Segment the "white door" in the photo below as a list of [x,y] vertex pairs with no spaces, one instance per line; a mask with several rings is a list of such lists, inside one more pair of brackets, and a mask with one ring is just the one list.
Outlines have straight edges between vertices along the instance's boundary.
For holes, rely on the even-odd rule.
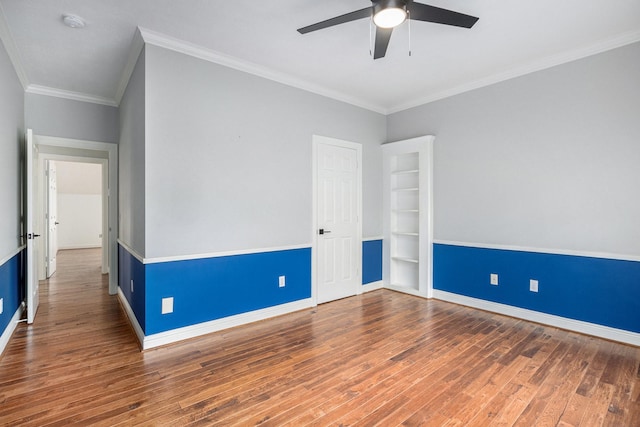
[[57,266],[58,238],[57,233],[57,227],[58,223],[57,216],[57,171],[55,161],[47,160],[46,174],[48,179],[47,194],[47,228],[48,232],[47,239],[47,270],[46,275],[48,279],[50,277],[55,273]]
[[328,143],[324,141],[317,144],[316,158],[317,236],[317,302],[321,303],[355,295],[361,292],[361,225],[359,221],[360,211],[360,183],[358,165],[359,145],[351,143],[341,144]]
[[37,272],[36,253],[36,243],[35,238],[40,236],[35,233],[34,226],[34,180],[35,146],[33,140],[32,130],[28,128],[25,140],[25,214],[26,248],[26,292],[27,314],[27,321],[29,324],[33,323],[39,303],[39,285]]

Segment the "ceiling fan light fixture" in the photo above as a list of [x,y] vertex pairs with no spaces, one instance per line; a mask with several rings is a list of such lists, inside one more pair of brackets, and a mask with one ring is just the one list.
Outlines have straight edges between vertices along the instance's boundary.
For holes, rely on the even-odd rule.
[[374,10],[373,21],[376,26],[382,28],[393,28],[403,23],[407,19],[406,2],[401,0],[383,0],[374,4]]

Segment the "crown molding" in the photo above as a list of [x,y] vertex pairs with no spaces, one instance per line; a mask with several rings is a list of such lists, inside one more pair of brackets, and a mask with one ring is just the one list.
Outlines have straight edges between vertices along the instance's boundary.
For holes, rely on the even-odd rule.
[[18,78],[22,85],[23,89],[26,89],[29,85],[28,77],[24,69],[20,55],[10,31],[6,20],[6,16],[0,3],[0,40],[4,46],[7,53],[16,73]]
[[[142,44],[146,43],[171,50],[261,77],[375,112],[385,115],[391,114],[501,82],[607,51],[640,41],[640,31],[633,31],[587,46],[547,57],[537,61],[480,79],[417,99],[413,101],[388,108],[378,105],[374,105],[320,86],[268,68],[224,54],[150,30],[138,26],[138,33]],[[134,42],[129,62],[133,62],[132,68],[142,47]],[[125,89],[127,84],[121,84]]]
[[380,105],[375,105],[284,73],[278,72],[257,64],[246,61],[150,30],[138,27],[133,37],[129,54],[118,85],[114,99],[48,87],[30,83],[22,63],[21,57],[9,29],[4,12],[0,3],[0,40],[4,45],[18,78],[26,92],[103,105],[118,107],[126,88],[136,63],[145,43],[168,49],[254,75],[381,114],[388,115],[450,97],[487,86],[590,56],[640,41],[640,30],[625,33],[591,45],[547,57],[537,61],[423,97],[388,108]]
[[477,89],[488,86],[518,77],[584,58],[640,41],[640,30],[625,33],[609,39],[603,40],[589,46],[583,47],[544,58],[521,66],[468,83],[458,86],[402,104],[397,105],[387,110],[385,114],[391,114],[426,104]]
[[218,52],[153,31],[138,27],[141,37],[145,43],[174,51],[254,75],[329,98],[382,114],[386,114],[386,109],[378,105],[367,103],[355,98],[346,96],[341,93],[283,73],[275,71],[263,66]]
[[78,101],[117,107],[118,103],[111,99],[88,94],[49,87],[30,83],[23,65],[20,54],[7,23],[5,14],[0,3],[0,38],[5,48],[19,80],[25,92],[30,93],[55,97]]
[[43,95],[78,101],[92,103],[114,107],[118,107],[118,104],[115,100],[103,97],[77,92],[43,86],[39,85],[31,84],[24,90],[28,93]]

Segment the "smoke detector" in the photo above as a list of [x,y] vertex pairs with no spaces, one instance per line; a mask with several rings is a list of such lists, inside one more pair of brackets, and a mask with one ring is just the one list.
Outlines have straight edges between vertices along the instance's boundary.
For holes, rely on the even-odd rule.
[[70,14],[63,14],[62,17],[63,23],[67,26],[71,28],[78,29],[84,28],[86,24],[85,23],[84,19],[76,15]]

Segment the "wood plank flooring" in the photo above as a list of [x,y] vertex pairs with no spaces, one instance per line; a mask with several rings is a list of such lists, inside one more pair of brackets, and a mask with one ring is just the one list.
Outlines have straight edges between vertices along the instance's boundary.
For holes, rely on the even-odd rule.
[[34,325],[20,324],[0,360],[0,425],[207,425],[324,426],[328,425],[385,426],[402,425],[455,426],[640,426],[640,348],[624,345],[442,302],[381,290],[142,353],[115,296],[109,296],[106,276],[101,276],[99,250],[60,251],[58,272],[41,286],[41,304]]

